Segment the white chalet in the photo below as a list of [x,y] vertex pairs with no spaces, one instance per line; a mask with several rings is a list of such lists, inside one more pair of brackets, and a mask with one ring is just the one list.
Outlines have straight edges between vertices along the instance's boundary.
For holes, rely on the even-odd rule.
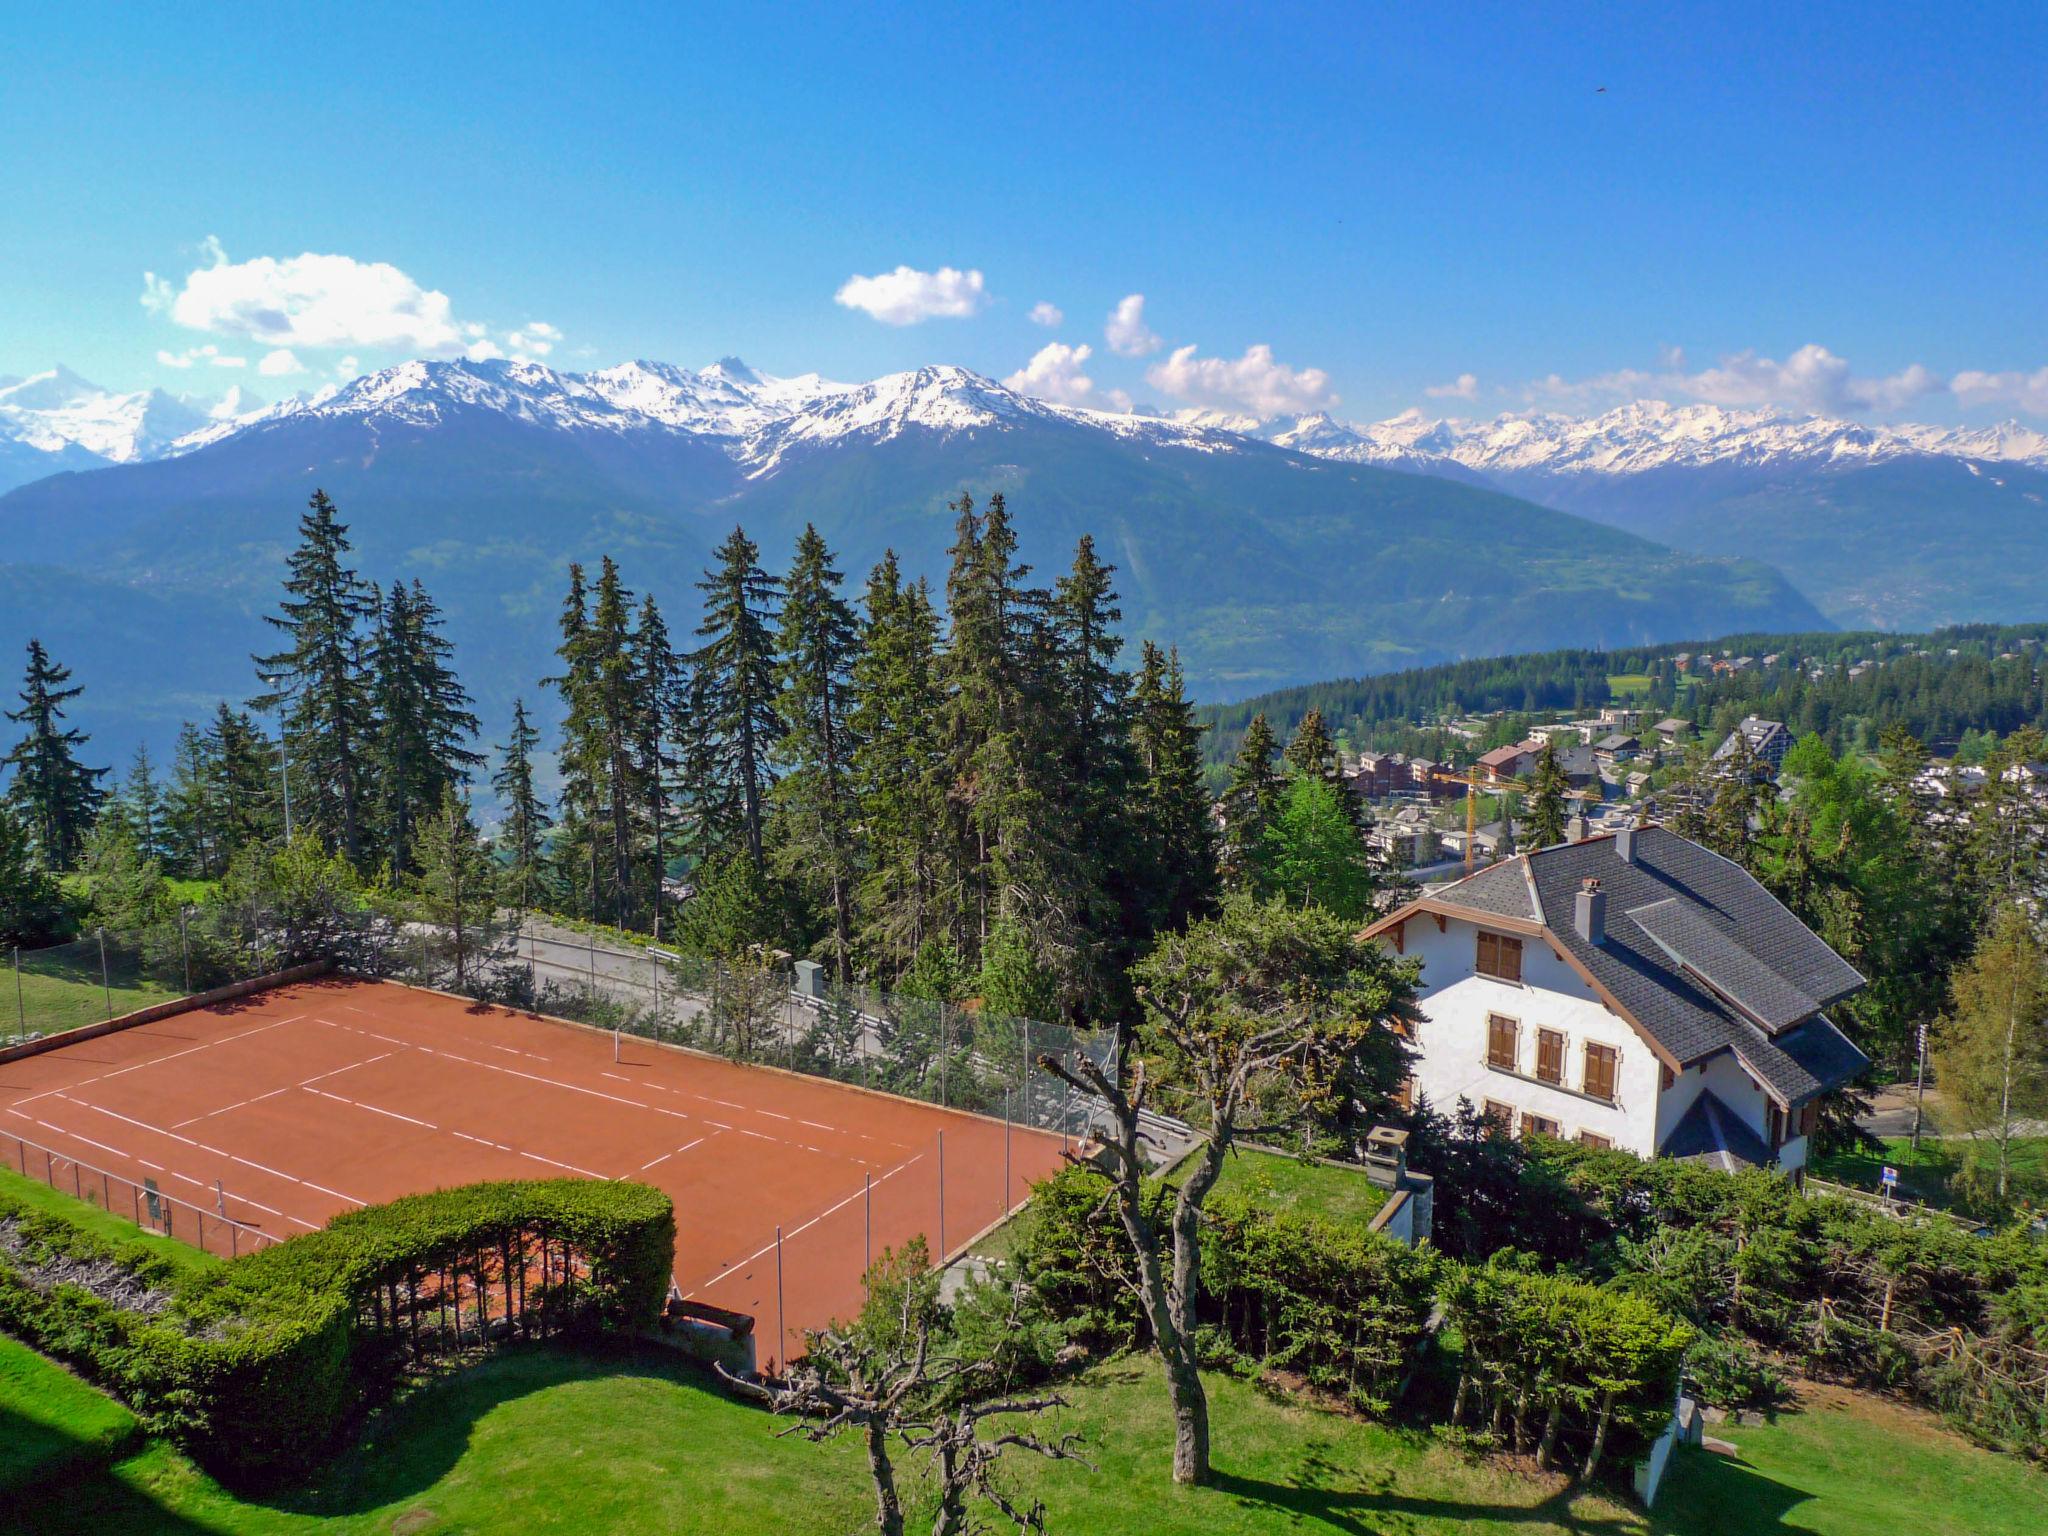
[[1409,1096],[1448,1112],[1463,1098],[1515,1134],[1544,1133],[1638,1153],[1704,1160],[1720,1167],[1774,1166],[1797,1178],[1803,1170],[1818,1097],[1858,1076],[1869,1061],[1823,1014],[1862,988],[1865,980],[1739,866],[1654,824],[1557,844],[1486,868],[1390,913],[1366,932],[1421,963]]

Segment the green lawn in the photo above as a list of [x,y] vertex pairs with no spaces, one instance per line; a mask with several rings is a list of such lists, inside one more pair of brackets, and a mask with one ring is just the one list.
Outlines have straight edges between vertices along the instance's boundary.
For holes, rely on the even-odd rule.
[[[1972,1148],[1962,1141],[1924,1136],[1917,1151],[1906,1137],[1887,1140],[1882,1154],[1839,1153],[1817,1160],[1813,1170],[1819,1176],[1873,1192],[1881,1188],[1881,1168],[1888,1164],[1898,1169],[1901,1193],[1907,1198],[1943,1207],[1949,1203],[1948,1184]],[[2048,1138],[2021,1138],[2012,1145],[2013,1175],[2021,1192],[2039,1201],[2048,1189]]]
[[1300,1160],[1265,1152],[1237,1149],[1226,1159],[1218,1190],[1250,1198],[1269,1211],[1298,1210],[1325,1217],[1370,1222],[1385,1203],[1387,1193],[1371,1182],[1361,1169]]
[[1708,1433],[1736,1444],[1740,1455],[1732,1459],[1702,1451],[1685,1452],[1660,1494],[1655,1529],[1673,1536],[1798,1532],[1821,1536],[1862,1536],[1893,1532],[1924,1536],[2037,1536],[2048,1527],[2048,1475],[2015,1459],[1979,1449],[1947,1431],[1930,1415],[1863,1394],[1823,1387],[1802,1389],[1800,1409],[1757,1427],[1711,1426]]
[[1632,674],[1610,674],[1607,680],[1611,693],[1618,698],[1637,696],[1648,693],[1653,681],[1651,674],[1636,673]]
[[49,1034],[97,1022],[180,995],[180,990],[141,974],[133,954],[111,945],[104,979],[97,940],[89,939],[62,946],[21,952],[16,967],[13,956],[0,954],[0,1038],[10,1042],[24,1029],[31,1036]]
[[140,1424],[126,1408],[15,1339],[0,1334],[0,1498],[11,1500],[29,1486],[104,1465],[128,1450],[140,1437]]
[[51,1190],[39,1177],[42,1166],[40,1155],[31,1149],[26,1155],[30,1175],[24,1178],[15,1159],[19,1143],[7,1136],[0,1136],[0,1193],[62,1216],[74,1224],[109,1240],[138,1241],[187,1272],[197,1273],[217,1267],[223,1260],[201,1252],[197,1247],[138,1228],[128,1217],[104,1210],[94,1202],[76,1200],[68,1190]]

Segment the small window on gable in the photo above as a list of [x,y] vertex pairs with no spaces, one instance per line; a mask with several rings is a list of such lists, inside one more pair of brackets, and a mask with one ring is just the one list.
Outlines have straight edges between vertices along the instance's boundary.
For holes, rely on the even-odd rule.
[[1490,1014],[1488,1020],[1488,1065],[1499,1070],[1513,1072],[1518,1070],[1519,1025],[1516,1020],[1499,1014]]
[[1479,974],[1519,984],[1522,974],[1522,940],[1517,937],[1482,930],[1478,933],[1476,967]]

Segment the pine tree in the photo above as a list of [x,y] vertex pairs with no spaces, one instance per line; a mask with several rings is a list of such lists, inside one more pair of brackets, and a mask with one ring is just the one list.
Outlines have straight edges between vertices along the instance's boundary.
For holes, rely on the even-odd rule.
[[[277,746],[265,738],[253,717],[221,702],[205,739],[210,771],[209,827],[221,874],[238,852],[283,837],[284,784]],[[294,763],[292,776],[304,797],[304,777]]]
[[419,822],[416,841],[408,862],[418,870],[415,884],[421,920],[437,931],[436,946],[452,958],[455,991],[462,992],[482,981],[482,968],[495,943],[496,885],[491,857],[472,820],[468,804],[452,782],[444,787],[440,804]]
[[146,744],[139,744],[118,797],[118,811],[141,860],[161,864],[168,855],[168,835],[166,803]]
[[196,725],[188,721],[180,727],[164,809],[164,839],[167,868],[175,874],[211,880],[225,867],[225,858],[216,841],[216,829],[211,809],[213,769],[205,739]]
[[1224,879],[1232,889],[1247,891],[1264,890],[1265,833],[1278,816],[1284,780],[1273,762],[1279,746],[1263,711],[1254,716],[1230,768],[1222,803],[1224,824],[1221,855]]
[[639,776],[646,798],[644,812],[647,840],[647,906],[652,915],[654,932],[659,935],[669,861],[680,829],[676,824],[677,786],[675,777],[682,763],[674,748],[687,726],[686,684],[682,662],[676,652],[654,596],[644,596],[632,638],[632,666],[636,675]]
[[562,820],[558,866],[563,872],[565,889],[577,892],[580,899],[571,904],[572,910],[595,920],[601,915],[597,828],[600,817],[604,755],[600,714],[596,706],[588,644],[588,595],[582,565],[569,565],[569,584],[559,622],[562,639],[557,651],[564,664],[562,674],[546,681],[560,691],[565,709],[558,765],[563,785],[561,800]]
[[781,727],[776,713],[777,667],[772,629],[778,583],[759,566],[759,549],[742,529],[736,528],[714,554],[718,563],[698,584],[705,597],[705,614],[696,634],[705,643],[690,657],[692,730],[699,747],[696,756],[714,794],[713,823],[731,828],[757,873],[765,868],[764,803],[774,778],[770,754]]
[[866,585],[857,659],[854,663],[850,714],[853,784],[864,834],[866,866],[855,904],[861,953],[891,977],[901,977],[929,938],[952,932],[957,884],[951,877],[959,844],[956,807],[948,798],[944,755],[940,749],[939,620],[923,582],[905,587],[892,551],[876,565]]
[[374,594],[346,562],[351,546],[335,508],[323,491],[315,491],[300,522],[301,541],[290,557],[281,612],[265,619],[289,639],[285,650],[253,660],[269,690],[250,701],[254,709],[284,708],[283,729],[293,760],[294,776],[310,790],[309,804],[295,808],[300,824],[316,828],[329,847],[338,847],[353,866],[361,868],[367,852],[368,789],[364,769],[375,733],[361,627],[375,616]]
[[1313,776],[1328,784],[1334,792],[1336,803],[1359,834],[1363,833],[1365,825],[1361,804],[1344,779],[1340,757],[1320,709],[1310,708],[1304,716],[1283,757],[1286,768],[1295,776]]
[[29,640],[20,711],[7,711],[7,720],[27,726],[27,734],[0,763],[15,770],[6,794],[7,802],[21,815],[44,867],[54,872],[70,868],[76,861],[105,794],[98,782],[109,770],[88,768],[78,761],[77,751],[89,739],[79,729],[63,727],[64,704],[81,694],[83,685],[68,687],[70,670],[52,661],[38,639]]
[[1163,654],[1149,640],[1142,646],[1140,670],[1134,691],[1135,715],[1134,729],[1151,869],[1149,930],[1179,930],[1192,917],[1209,914],[1220,894],[1216,832],[1203,775],[1200,741],[1206,727],[1195,720],[1176,649]]
[[371,699],[375,722],[375,805],[388,859],[395,875],[407,872],[419,820],[438,809],[447,788],[463,783],[483,759],[466,745],[479,728],[468,697],[452,668],[452,645],[441,632],[440,612],[417,580],[409,587],[395,582],[384,599],[371,646]]
[[632,593],[625,588],[616,563],[607,555],[585,613],[580,569],[572,567],[571,600],[563,618],[565,674],[558,680],[567,706],[563,760],[570,831],[587,862],[590,914],[628,928],[638,915],[652,912],[644,870],[648,866],[650,779],[656,769],[643,752],[652,733],[646,715],[660,703],[644,696],[644,671],[632,619]]
[[501,873],[501,890],[522,917],[535,906],[543,872],[546,830],[552,824],[536,784],[533,755],[541,740],[538,730],[530,723],[523,700],[515,698],[512,725],[492,787],[504,809],[505,821],[500,846],[505,856]]
[[1935,1031],[1937,1075],[1956,1131],[1990,1149],[1998,1201],[2010,1199],[2013,1144],[2027,1123],[2048,1114],[2048,959],[2027,910],[2016,902],[2002,905],[1971,959],[1953,978],[1954,1006]]
[[780,618],[781,689],[778,702],[783,735],[777,752],[786,770],[773,791],[778,861],[787,876],[823,894],[829,921],[830,954],[835,973],[841,981],[851,980],[855,924],[853,898],[859,874],[855,829],[858,815],[852,783],[855,748],[848,721],[851,674],[858,659],[858,633],[853,613],[840,595],[842,577],[823,538],[808,524],[798,541],[794,564],[785,586]]
[[1528,814],[1532,848],[1540,849],[1564,842],[1567,815],[1566,799],[1569,791],[1569,780],[1557,757],[1554,740],[1546,738],[1532,774]]
[[[56,878],[36,859],[32,836],[12,805],[0,799],[0,945],[36,946],[50,941],[64,912],[64,901]],[[0,1028],[0,1039],[7,1033]]]

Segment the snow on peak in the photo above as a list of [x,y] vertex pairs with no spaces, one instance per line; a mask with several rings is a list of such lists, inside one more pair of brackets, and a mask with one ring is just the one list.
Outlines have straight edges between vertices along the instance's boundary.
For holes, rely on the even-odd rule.
[[111,462],[122,463],[159,456],[178,438],[204,426],[219,402],[175,397],[156,389],[126,393],[111,393],[60,365],[0,388],[0,439],[54,455],[76,448]]

